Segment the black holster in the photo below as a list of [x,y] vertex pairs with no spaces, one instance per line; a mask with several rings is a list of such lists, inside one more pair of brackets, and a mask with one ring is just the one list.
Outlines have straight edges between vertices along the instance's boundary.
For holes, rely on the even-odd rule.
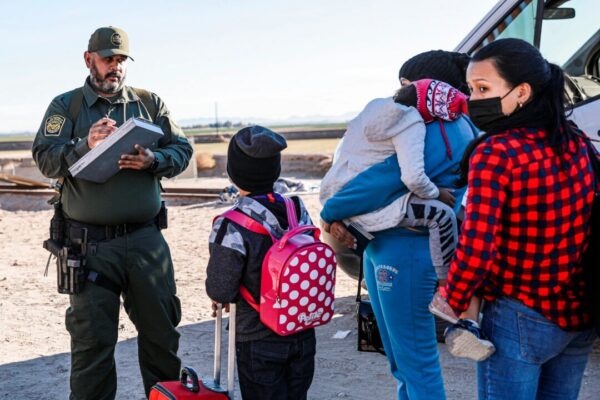
[[85,256],[87,244],[87,236],[85,231],[83,231],[81,237],[74,240],[65,237],[66,225],[60,202],[54,203],[54,214],[51,220],[50,227],[50,239],[43,241],[43,247],[51,253],[46,268],[46,272],[49,266],[51,256],[54,255],[57,260],[57,288],[59,293],[66,294],[77,294],[82,291],[86,280],[85,260]]
[[156,217],[156,221],[157,227],[161,230],[166,229],[168,226],[168,216],[167,209],[165,203],[165,201],[161,201],[161,207],[157,216]]

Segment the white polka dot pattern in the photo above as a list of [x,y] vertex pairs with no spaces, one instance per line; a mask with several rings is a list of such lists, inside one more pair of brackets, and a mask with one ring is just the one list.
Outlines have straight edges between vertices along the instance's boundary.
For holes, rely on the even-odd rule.
[[308,244],[294,245],[290,239],[282,249],[276,245],[272,246],[268,253],[263,265],[263,273],[261,285],[261,321],[278,334],[284,336],[306,329],[318,326],[328,322],[334,312],[333,306],[335,278],[335,259],[334,252],[324,243],[315,241]]

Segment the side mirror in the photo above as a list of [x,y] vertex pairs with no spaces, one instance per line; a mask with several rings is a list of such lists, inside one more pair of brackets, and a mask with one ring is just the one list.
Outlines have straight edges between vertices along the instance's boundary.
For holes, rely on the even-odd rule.
[[567,19],[571,19],[575,17],[575,8],[547,8],[549,9],[544,9],[543,14],[543,20],[554,20]]

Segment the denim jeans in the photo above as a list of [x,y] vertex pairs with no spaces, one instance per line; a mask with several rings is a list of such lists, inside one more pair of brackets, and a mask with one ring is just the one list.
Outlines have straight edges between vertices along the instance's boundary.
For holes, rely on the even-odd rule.
[[478,391],[480,400],[488,400],[505,399],[509,400],[556,399],[564,400],[577,399],[585,367],[596,335],[592,329],[579,332],[566,332],[540,314],[518,301],[505,297],[485,305],[483,311],[482,329],[496,347],[496,352],[488,359],[478,363]]
[[283,337],[273,335],[263,339],[236,343],[236,352],[239,382],[243,400],[302,400],[307,398],[307,392],[312,382],[315,367],[314,360],[316,345],[314,330],[296,335]]

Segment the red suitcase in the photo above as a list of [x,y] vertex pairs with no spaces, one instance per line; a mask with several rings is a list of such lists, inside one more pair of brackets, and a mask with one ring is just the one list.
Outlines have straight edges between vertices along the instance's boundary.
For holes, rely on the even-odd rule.
[[217,317],[215,323],[215,351],[213,380],[199,380],[195,371],[189,367],[183,367],[180,374],[180,380],[176,381],[160,382],[153,386],[149,396],[149,400],[234,400],[235,349],[235,304],[230,304],[229,330],[228,341],[227,388],[223,389],[220,384],[221,364],[221,358],[222,308],[220,304],[217,309]]

